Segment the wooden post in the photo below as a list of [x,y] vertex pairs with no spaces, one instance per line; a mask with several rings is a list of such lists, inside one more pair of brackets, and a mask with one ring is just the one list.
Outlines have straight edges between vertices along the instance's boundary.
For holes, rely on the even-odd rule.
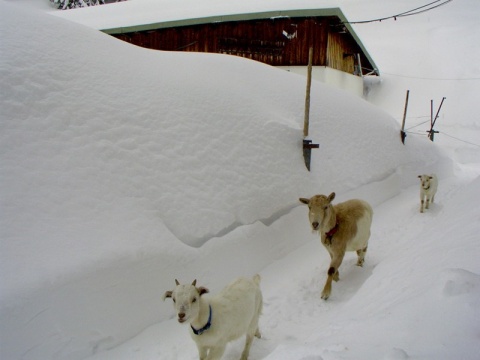
[[312,140],[305,139],[308,135],[309,131],[309,123],[310,103],[310,99],[311,77],[312,73],[313,51],[313,47],[310,47],[309,52],[308,66],[307,75],[307,82],[305,104],[304,131],[303,148],[303,153],[306,167],[310,172],[311,153],[312,149],[319,148],[319,144],[312,144]]
[[404,130],[405,126],[407,110],[408,106],[409,94],[409,90],[407,90],[405,104],[403,119],[402,123],[401,134],[401,139],[403,144],[405,144],[405,142],[406,134]]
[[433,127],[433,100],[431,100],[431,127]]
[[304,126],[304,137],[307,137],[309,132],[309,122],[310,104],[310,100],[311,78],[312,71],[313,51],[313,47],[310,47],[309,52],[308,66],[307,75],[307,81],[306,92],[305,105]]
[[435,117],[433,122],[432,127],[432,129],[435,124],[438,118],[439,114],[440,111],[444,101],[446,98],[447,97],[443,97],[441,103],[442,104],[440,104]]
[[432,99],[431,112],[431,128],[429,132],[429,137],[432,142],[434,141],[434,134],[439,132],[433,129],[438,118],[440,110],[446,97],[443,97],[436,114],[434,119],[433,116],[433,101]]

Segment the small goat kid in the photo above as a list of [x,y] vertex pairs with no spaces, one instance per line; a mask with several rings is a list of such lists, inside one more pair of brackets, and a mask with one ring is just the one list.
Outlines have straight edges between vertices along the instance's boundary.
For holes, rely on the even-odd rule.
[[251,279],[239,278],[226,287],[214,297],[202,296],[210,291],[204,287],[196,287],[196,280],[190,285],[180,284],[177,279],[175,290],[165,292],[164,298],[172,298],[179,323],[190,323],[190,333],[197,346],[200,360],[220,360],[226,348],[227,343],[246,335],[245,346],[240,360],[247,360],[254,336],[261,337],[258,327],[259,317],[262,310],[263,302],[262,294],[259,286],[261,277],[257,274]]
[[367,202],[355,199],[334,205],[330,202],[336,197],[333,191],[328,197],[324,195],[316,195],[309,199],[305,198],[298,199],[303,203],[309,206],[309,218],[312,230],[320,233],[321,241],[330,254],[331,260],[327,278],[321,297],[324,300],[328,299],[331,293],[332,280],[339,281],[339,268],[343,260],[346,251],[356,251],[358,257],[357,266],[363,266],[364,260],[368,245],[373,214],[373,210]]
[[417,175],[420,180],[420,212],[423,213],[424,209],[429,209],[429,205],[434,202],[434,198],[437,191],[438,185],[438,180],[435,174],[429,175]]

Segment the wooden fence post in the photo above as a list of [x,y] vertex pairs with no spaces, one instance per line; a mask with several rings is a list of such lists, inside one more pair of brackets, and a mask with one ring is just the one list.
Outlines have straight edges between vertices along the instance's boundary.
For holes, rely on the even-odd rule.
[[402,123],[401,134],[401,139],[403,144],[405,144],[406,132],[404,131],[406,119],[407,110],[408,106],[409,94],[409,90],[407,90],[405,104],[403,119]]
[[311,78],[312,71],[313,51],[313,47],[310,47],[309,52],[308,66],[307,75],[306,96],[305,101],[305,105],[304,126],[304,137],[307,137],[309,132],[309,122],[310,104],[310,100]]
[[311,81],[312,73],[313,51],[313,47],[310,47],[309,52],[308,66],[307,75],[307,80],[306,93],[305,104],[304,127],[303,152],[304,160],[308,171],[310,171],[311,155],[311,150],[314,148],[319,148],[319,144],[312,144],[312,140],[305,139],[308,135],[309,131],[309,125],[310,103],[310,97]]
[[429,131],[427,131],[428,133],[429,138],[433,143],[434,139],[434,134],[439,132],[433,129],[438,118],[441,108],[446,97],[443,97],[436,114],[434,119],[433,116],[433,100],[431,100],[431,127]]

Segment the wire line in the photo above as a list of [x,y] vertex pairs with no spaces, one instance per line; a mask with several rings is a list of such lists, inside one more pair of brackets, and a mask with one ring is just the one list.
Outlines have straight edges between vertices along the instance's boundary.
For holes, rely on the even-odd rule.
[[428,122],[430,122],[430,118],[429,120],[425,121],[413,126],[408,128],[407,130],[406,128],[406,131],[412,129]]
[[461,139],[448,134],[442,131],[441,134],[445,135],[456,140],[469,144],[475,146],[480,147],[480,145],[475,143],[474,143],[464,140]]
[[[438,132],[438,134],[445,135],[447,135],[446,136],[461,142],[474,146],[480,147],[480,144],[473,143],[459,138],[453,136],[441,131],[442,132]],[[409,134],[416,135],[425,136],[425,134],[420,132],[416,132],[408,131],[408,129],[406,129],[405,132]],[[428,134],[428,131],[427,132]]]
[[342,22],[345,24],[361,24],[375,22],[379,22],[390,19],[396,19],[400,17],[405,17],[420,14],[431,10],[439,7],[445,5],[454,0],[445,0],[441,3],[434,6],[430,6],[443,0],[437,0],[422,6],[394,15],[376,19],[356,21],[352,21]]
[[382,72],[382,74],[399,77],[414,79],[426,80],[441,81],[476,81],[480,80],[480,77],[474,78],[437,78],[419,77],[411,76],[395,74],[392,73]]

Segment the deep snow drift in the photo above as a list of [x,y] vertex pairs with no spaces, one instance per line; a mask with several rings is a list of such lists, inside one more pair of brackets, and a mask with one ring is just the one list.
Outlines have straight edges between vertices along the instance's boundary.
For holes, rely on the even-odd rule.
[[[160,301],[162,293],[172,287],[174,277],[186,281],[196,278],[215,292],[234,277],[261,272],[266,305],[261,324],[266,339],[253,343],[252,358],[290,359],[369,358],[469,358],[478,352],[479,313],[478,208],[464,203],[479,204],[479,180],[467,184],[476,173],[474,161],[468,176],[435,145],[423,138],[408,137],[407,147],[399,142],[399,122],[367,102],[316,82],[312,87],[311,138],[322,147],[313,153],[312,173],[305,169],[301,152],[305,79],[255,62],[227,56],[157,52],[133,47],[96,31],[45,14],[0,1],[0,75],[2,80],[0,129],[1,329],[1,356],[6,359],[82,359],[97,352],[97,359],[147,359],[196,358],[196,350],[185,329],[173,321],[171,305]],[[340,200],[358,195],[375,205],[372,246],[364,269],[353,268],[353,258],[345,259],[341,281],[334,285],[332,299],[323,303],[319,298],[328,257],[308,228],[305,209],[297,204],[297,197],[336,191]],[[439,202],[422,218],[418,213],[417,172],[438,173],[441,183]],[[153,324],[143,335],[109,352],[101,352],[127,340]],[[232,345],[225,357],[237,358],[239,346]],[[392,336],[385,330],[396,329]]]

